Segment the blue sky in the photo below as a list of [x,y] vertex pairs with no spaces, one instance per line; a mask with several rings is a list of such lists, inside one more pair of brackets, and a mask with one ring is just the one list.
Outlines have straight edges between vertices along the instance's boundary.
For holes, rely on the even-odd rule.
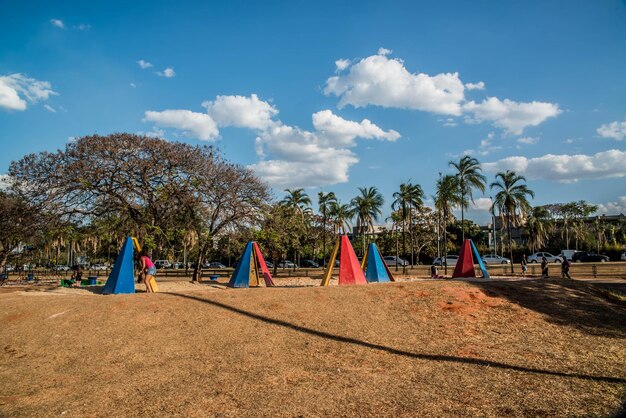
[[[449,173],[448,162],[468,153],[482,161],[490,182],[497,170],[513,169],[525,175],[536,194],[535,204],[584,199],[600,205],[602,213],[626,212],[626,7],[623,1],[515,2],[131,2],[5,2],[0,18],[0,173],[26,153],[62,148],[70,137],[125,131],[155,135],[196,144],[215,144],[234,162],[251,166],[274,187],[276,197],[282,197],[282,188],[305,186],[312,196],[320,190],[335,191],[345,203],[356,194],[358,186],[378,186],[390,205],[393,193],[403,181],[417,182],[431,196],[439,173]],[[482,224],[487,221],[488,192],[469,216]]]

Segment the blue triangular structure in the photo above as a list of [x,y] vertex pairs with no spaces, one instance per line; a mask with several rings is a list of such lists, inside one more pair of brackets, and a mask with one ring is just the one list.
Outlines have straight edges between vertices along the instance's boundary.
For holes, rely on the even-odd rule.
[[134,249],[132,237],[128,237],[125,241],[119,254],[115,262],[114,267],[108,278],[103,291],[103,294],[124,294],[135,293],[134,272]]
[[384,262],[377,247],[374,243],[370,243],[367,253],[367,260],[366,273],[365,275],[367,282],[390,282],[391,280]]
[[476,247],[471,239],[469,240],[475,257],[478,263],[483,275],[483,278],[490,278],[490,276],[486,268],[485,264],[484,264],[480,255],[478,252]]
[[229,287],[238,288],[248,288],[250,285],[251,263],[253,262],[253,241],[250,241],[246,246],[245,250],[238,263],[237,266],[232,275],[228,285]]

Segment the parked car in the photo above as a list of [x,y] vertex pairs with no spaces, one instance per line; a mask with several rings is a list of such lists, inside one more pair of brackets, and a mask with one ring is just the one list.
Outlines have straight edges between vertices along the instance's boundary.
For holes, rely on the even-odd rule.
[[54,272],[55,271],[69,271],[70,269],[70,267],[66,265],[57,265],[53,267]]
[[490,254],[482,256],[482,259],[485,264],[510,264],[511,260],[507,258],[499,256],[500,255],[494,254]]
[[91,266],[91,270],[96,271],[104,271],[108,269],[108,266],[105,264],[94,264]]
[[562,250],[560,256],[562,259],[565,258],[571,261],[574,254],[575,254],[576,250]]
[[274,264],[272,262],[268,261],[266,261],[266,264],[269,269],[270,269],[274,268]]
[[211,262],[209,263],[208,263],[206,268],[218,268],[220,269],[225,268],[227,267],[223,264],[218,262]]
[[385,263],[389,266],[394,266],[398,265],[399,266],[407,266],[409,265],[408,261],[405,260],[398,257],[397,259],[395,256],[385,256],[384,259]]
[[446,257],[442,256],[437,258],[433,261],[433,265],[438,266],[445,266],[443,265],[452,266],[456,266],[457,261],[459,257],[457,256],[459,255],[449,255]]
[[334,267],[340,267],[340,262],[339,258],[336,258],[334,263]]
[[562,257],[553,255],[551,253],[543,252],[537,252],[535,253],[530,255],[527,259],[528,263],[541,263],[543,257],[546,257],[547,261],[550,262],[558,263],[562,263],[563,259]]
[[626,261],[626,252],[623,252],[621,255],[621,261]]
[[15,267],[11,265],[5,265],[4,267],[4,271],[7,272],[11,272],[15,270]]
[[610,261],[609,257],[604,255],[600,255],[592,252],[578,251],[573,255],[572,260],[574,262],[606,262]]
[[155,267],[158,269],[167,269],[172,267],[172,263],[167,260],[156,260],[155,262],[154,260]]
[[278,263],[278,265],[279,268],[298,268],[298,266],[294,263],[291,261],[287,260],[284,260]]
[[301,260],[301,267],[310,268],[319,268],[319,264],[313,260],[312,260],[304,259],[306,260]]

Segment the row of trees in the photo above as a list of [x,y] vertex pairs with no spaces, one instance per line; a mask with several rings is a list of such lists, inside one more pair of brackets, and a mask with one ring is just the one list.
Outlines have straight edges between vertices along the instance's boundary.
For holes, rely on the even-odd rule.
[[[363,253],[369,241],[375,240],[385,254],[396,254],[416,265],[422,254],[433,255],[454,251],[469,236],[485,249],[483,235],[475,224],[465,219],[465,212],[478,191],[484,193],[488,187],[495,192],[492,213],[500,219],[506,233],[509,257],[513,258],[512,228],[525,226],[529,248],[534,251],[543,248],[555,230],[555,219],[562,219],[562,230],[569,249],[570,235],[577,243],[586,241],[584,219],[597,208],[584,202],[532,207],[529,201],[535,193],[526,186],[526,179],[512,171],[497,173],[493,182],[488,185],[478,160],[469,156],[448,163],[454,173],[439,177],[433,198],[434,208],[426,207],[423,187],[410,181],[402,184],[394,194],[389,218],[381,219],[386,201],[376,187],[360,187],[356,196],[347,203],[342,203],[333,192],[318,192],[316,213],[313,202],[303,189],[286,189],[284,198],[276,203],[271,201],[269,188],[248,169],[225,161],[215,149],[127,134],[82,137],[54,153],[30,154],[11,164],[9,174],[10,190],[0,192],[0,225],[4,233],[0,243],[0,268],[20,243],[29,243],[44,258],[58,260],[63,252],[73,254],[89,250],[96,258],[115,253],[126,235],[137,235],[154,257],[194,260],[194,281],[199,277],[199,267],[208,257],[237,258],[243,241],[257,239],[270,259],[300,258],[327,259],[334,236],[350,232],[354,223],[354,245],[357,253]],[[375,231],[374,225],[381,222],[393,225],[389,230]],[[599,223],[594,231],[596,237],[607,236]],[[458,222],[452,212],[460,208],[461,218]]]

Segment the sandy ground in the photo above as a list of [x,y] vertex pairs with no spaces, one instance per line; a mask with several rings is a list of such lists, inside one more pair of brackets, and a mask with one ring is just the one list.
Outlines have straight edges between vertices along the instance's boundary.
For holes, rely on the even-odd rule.
[[0,416],[333,416],[614,416],[626,403],[626,304],[585,283],[566,283],[555,280],[475,280],[471,281],[413,280],[364,286],[319,288],[319,279],[277,279],[278,288],[228,289],[224,281],[196,284],[178,281],[161,281],[159,294],[100,295],[96,288],[71,289],[42,286],[0,288]]

